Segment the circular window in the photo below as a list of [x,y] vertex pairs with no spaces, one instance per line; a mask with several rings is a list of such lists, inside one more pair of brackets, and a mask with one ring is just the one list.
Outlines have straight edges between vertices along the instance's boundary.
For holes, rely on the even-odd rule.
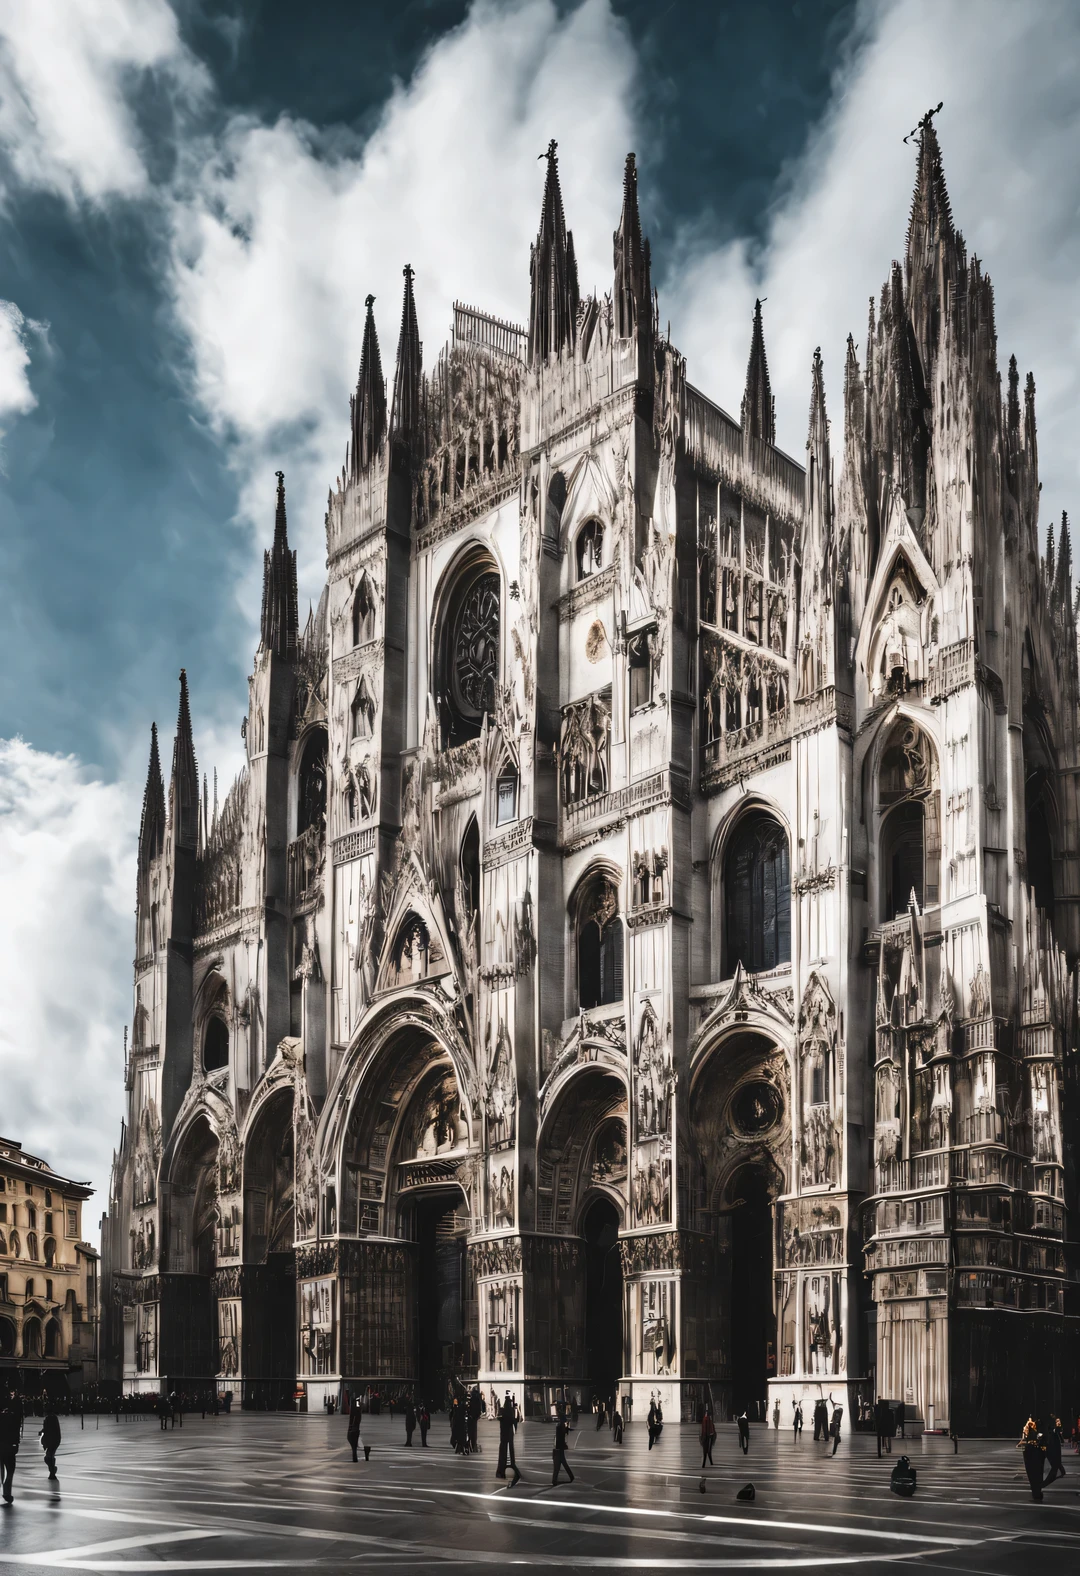
[[732,1110],[735,1124],[740,1131],[749,1135],[758,1135],[774,1127],[780,1120],[782,1109],[781,1101],[778,1093],[772,1085],[763,1081],[756,1081],[747,1084],[738,1090],[734,1098]]

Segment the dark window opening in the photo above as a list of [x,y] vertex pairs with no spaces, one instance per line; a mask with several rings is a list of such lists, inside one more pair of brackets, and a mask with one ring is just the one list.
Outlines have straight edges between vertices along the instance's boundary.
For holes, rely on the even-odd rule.
[[497,780],[496,789],[496,825],[504,825],[517,819],[518,776],[515,768],[509,764],[504,767]]
[[621,1002],[623,998],[623,937],[616,890],[611,882],[602,879],[592,887],[583,899],[578,918],[577,947],[579,1002],[581,1010]]
[[630,707],[632,712],[649,705],[653,698],[653,667],[650,634],[646,632],[638,635],[629,642],[629,673]]
[[472,816],[465,833],[460,850],[460,864],[463,895],[468,922],[473,923],[479,912],[481,897],[480,841],[477,819]]
[[623,1368],[623,1329],[622,1318],[623,1282],[619,1249],[619,1216],[614,1204],[605,1198],[598,1198],[589,1207],[582,1223],[582,1234],[585,1240],[585,1265],[586,1279],[585,1320],[586,1376],[591,1390],[607,1403],[615,1396]]
[[300,768],[298,783],[298,805],[297,836],[301,835],[311,827],[325,829],[327,782],[327,735],[318,729],[309,738],[305,746]]
[[545,514],[545,535],[556,541],[560,533],[561,519],[567,496],[567,486],[565,478],[561,472],[555,471],[549,484]]
[[925,857],[925,815],[923,802],[911,799],[898,805],[885,819],[882,840],[882,862],[885,887],[884,919],[890,919],[907,912],[913,892],[921,911],[924,901]]
[[1034,892],[1036,905],[1052,916],[1054,908],[1054,860],[1052,830],[1053,822],[1046,773],[1040,769],[1026,779],[1025,786],[1025,804],[1027,879]]
[[205,1033],[203,1059],[204,1071],[209,1072],[227,1067],[229,1063],[229,1035],[227,1026],[220,1017],[215,1016],[210,1019]]
[[592,518],[585,523],[578,534],[576,548],[577,579],[582,580],[596,573],[602,567],[603,555],[604,527],[598,519]]
[[775,968],[791,961],[790,872],[788,841],[782,826],[766,813],[748,815],[735,829],[724,857],[723,880],[725,903],[726,973],[732,975],[739,961],[749,973]]

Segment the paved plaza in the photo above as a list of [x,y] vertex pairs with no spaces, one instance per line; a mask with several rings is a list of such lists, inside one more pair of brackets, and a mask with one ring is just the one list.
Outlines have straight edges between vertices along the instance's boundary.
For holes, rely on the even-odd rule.
[[[1037,1506],[1030,1498],[1018,1453],[1009,1441],[963,1442],[958,1456],[944,1439],[914,1442],[907,1447],[920,1475],[916,1499],[901,1502],[888,1492],[889,1461],[878,1462],[872,1437],[845,1438],[835,1459],[805,1433],[800,1443],[755,1425],[748,1458],[740,1454],[734,1425],[723,1425],[702,1494],[696,1429],[669,1425],[650,1454],[644,1422],[629,1427],[621,1449],[586,1416],[571,1440],[574,1483],[550,1486],[552,1428],[535,1422],[520,1425],[517,1452],[524,1480],[512,1490],[496,1479],[497,1427],[481,1423],[482,1454],[468,1459],[452,1455],[445,1416],[436,1418],[427,1449],[405,1448],[401,1418],[364,1419],[371,1460],[353,1465],[342,1417],[241,1414],[202,1421],[197,1414],[163,1435],[156,1420],[65,1420],[57,1485],[49,1484],[30,1419],[15,1481],[15,1503],[0,1510],[0,1576],[50,1569],[87,1571],[366,1570],[525,1565],[542,1570],[810,1569],[844,1565],[873,1570],[903,1561],[929,1572],[1020,1573],[1042,1562],[1060,1570],[1080,1569],[1080,1460],[1066,1452],[1066,1475]],[[748,1480],[757,1488],[754,1504],[737,1503],[735,1493]]]

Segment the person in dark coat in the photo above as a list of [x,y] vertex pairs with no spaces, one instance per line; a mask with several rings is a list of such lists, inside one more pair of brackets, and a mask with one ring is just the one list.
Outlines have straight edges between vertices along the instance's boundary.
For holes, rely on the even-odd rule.
[[616,1403],[612,1413],[612,1424],[613,1442],[620,1445],[623,1443],[623,1438],[624,1426],[621,1411]]
[[455,1453],[466,1454],[468,1450],[468,1442],[465,1411],[460,1399],[456,1395],[451,1402],[450,1423],[450,1437]]
[[1043,1501],[1044,1475],[1045,1445],[1035,1419],[1029,1416],[1022,1433],[1018,1446],[1022,1451],[1025,1470],[1028,1478],[1033,1500]]
[[745,1409],[737,1419],[738,1432],[740,1448],[744,1454],[748,1454],[750,1434],[748,1417]]
[[50,1412],[44,1417],[42,1429],[39,1434],[44,1459],[50,1479],[56,1479],[56,1452],[61,1442],[61,1431],[58,1419],[55,1413]]
[[12,1484],[21,1436],[21,1414],[13,1398],[9,1397],[4,1400],[0,1416],[0,1483],[3,1499],[10,1504],[13,1500]]
[[662,1430],[662,1423],[660,1409],[654,1398],[650,1405],[647,1420],[648,1426],[649,1450],[651,1451]]
[[803,1430],[803,1414],[801,1401],[793,1402],[793,1443],[797,1443]]
[[411,1398],[406,1403],[405,1412],[406,1445],[411,1448],[413,1435],[417,1422],[416,1410]]
[[828,1440],[828,1412],[827,1403],[822,1397],[815,1402],[813,1415],[814,1429],[814,1438],[815,1442],[823,1439]]
[[514,1473],[511,1486],[517,1483],[521,1476],[516,1464],[515,1453],[515,1432],[517,1424],[516,1410],[511,1394],[507,1392],[499,1413],[500,1440],[496,1476],[505,1479],[507,1464]]
[[829,1434],[833,1439],[832,1456],[836,1454],[841,1438],[841,1429],[844,1407],[834,1404],[832,1416],[829,1425]]
[[1066,1475],[1062,1460],[1062,1432],[1060,1419],[1052,1416],[1050,1425],[1045,1434],[1046,1459],[1050,1469],[1050,1474],[1046,1480],[1047,1486],[1059,1477]]
[[710,1411],[707,1406],[704,1411],[700,1427],[700,1440],[703,1452],[702,1468],[703,1470],[707,1462],[713,1465],[712,1451],[714,1441],[716,1437],[716,1427]]
[[483,1409],[483,1402],[481,1392],[478,1385],[473,1387],[469,1395],[467,1405],[468,1433],[468,1440],[470,1451],[479,1452],[480,1448],[478,1440],[478,1425]]
[[421,1437],[421,1446],[427,1449],[427,1436],[430,1425],[430,1413],[426,1402],[421,1401],[418,1413],[418,1421]]
[[566,1452],[568,1432],[568,1425],[564,1417],[556,1422],[555,1443],[552,1453],[553,1459],[553,1468],[552,1487],[558,1483],[560,1470],[565,1470],[570,1481],[574,1482],[574,1477],[566,1458]]
[[361,1417],[361,1407],[360,1398],[357,1396],[352,1399],[348,1416],[347,1438],[352,1450],[352,1458],[354,1462],[358,1462],[358,1446],[360,1439]]
[[876,1402],[874,1410],[877,1439],[877,1455],[881,1458],[883,1444],[887,1453],[891,1453],[891,1443],[893,1432],[892,1410],[884,1399],[880,1399]]
[[606,1420],[606,1406],[602,1399],[596,1398],[596,1411],[597,1419],[596,1430],[600,1432]]
[[157,1402],[157,1411],[159,1418],[161,1431],[167,1431],[169,1424],[169,1420],[171,1416],[171,1406],[168,1398],[164,1395],[159,1395]]

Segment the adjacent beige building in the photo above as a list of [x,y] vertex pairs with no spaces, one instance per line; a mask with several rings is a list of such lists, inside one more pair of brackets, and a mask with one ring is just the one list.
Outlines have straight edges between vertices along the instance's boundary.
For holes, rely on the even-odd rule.
[[59,1175],[45,1160],[26,1153],[18,1142],[0,1137],[0,1386],[15,1379],[23,1389],[38,1389],[40,1377],[49,1372],[67,1373],[74,1389],[97,1379],[98,1283],[98,1251],[83,1239],[82,1206],[92,1193],[91,1187]]

